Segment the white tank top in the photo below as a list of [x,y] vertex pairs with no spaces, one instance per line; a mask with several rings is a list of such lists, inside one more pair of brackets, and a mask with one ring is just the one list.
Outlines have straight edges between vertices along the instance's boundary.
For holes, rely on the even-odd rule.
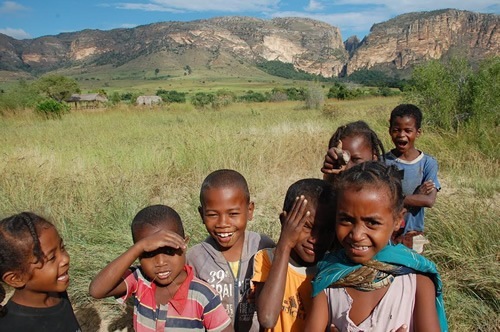
[[349,312],[352,305],[352,299],[347,292],[345,288],[328,288],[324,290],[327,297],[329,308],[329,317],[330,323],[335,325],[341,332],[387,332],[400,327],[405,324],[409,327],[408,332],[413,331],[413,311],[415,302],[416,284],[416,274],[409,274],[395,277],[386,293],[374,309],[370,316],[357,326],[352,321],[349,317]]

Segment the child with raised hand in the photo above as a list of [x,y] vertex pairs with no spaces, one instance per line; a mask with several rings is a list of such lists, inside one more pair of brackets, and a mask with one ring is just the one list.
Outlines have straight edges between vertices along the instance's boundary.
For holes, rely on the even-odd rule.
[[254,204],[251,200],[247,183],[244,177],[238,171],[227,169],[220,169],[209,174],[201,184],[199,213],[209,235],[203,242],[196,245],[187,252],[187,260],[198,277],[212,285],[221,295],[224,306],[232,320],[236,331],[259,331],[254,296],[254,291],[250,281],[253,273],[253,261],[255,253],[261,249],[275,246],[274,242],[266,236],[247,230],[247,222],[253,219]]
[[259,322],[266,331],[299,332],[305,331],[304,326],[306,317],[310,314],[311,306],[311,281],[316,272],[316,264],[331,246],[334,235],[335,200],[331,184],[324,180],[318,179],[302,179],[291,185],[287,191],[280,219],[282,228],[279,240],[275,249],[267,249],[259,251],[256,255],[254,266],[255,273],[253,279],[256,289],[256,298]]
[[[185,264],[186,240],[181,219],[175,210],[165,205],[153,205],[142,209],[133,219],[131,227],[134,244],[120,256],[106,266],[90,283],[90,294],[95,298],[102,298],[112,296],[119,297],[119,302],[124,302],[130,297],[134,298],[133,326],[135,331],[232,331],[231,322],[222,305],[220,297],[208,284],[194,276],[191,267]],[[139,258],[140,266],[131,266],[137,259]]]
[[332,183],[338,174],[347,169],[355,165],[367,161],[382,159],[385,152],[383,145],[375,132],[370,128],[366,122],[362,121],[355,121],[339,127],[332,136],[329,141],[327,154],[326,154],[323,166],[321,169],[324,179]]
[[421,134],[422,112],[417,106],[410,104],[400,104],[391,111],[389,133],[394,144],[394,148],[389,152],[385,154],[385,162],[392,165],[396,165],[403,175],[402,184],[405,197],[404,202],[406,210],[404,227],[397,231],[393,240],[397,243],[402,243],[420,253],[423,252],[423,245],[429,242],[424,235],[424,220],[425,208],[430,208],[434,205],[438,192],[441,188],[437,177],[438,169],[438,164],[436,160],[415,147],[415,141]]
[[335,186],[337,205],[335,232],[342,249],[328,254],[318,265],[318,272],[313,282],[313,303],[311,313],[307,318],[306,331],[324,331],[333,324],[339,331],[375,331],[386,332],[405,327],[410,331],[447,331],[447,324],[443,306],[441,281],[434,264],[422,256],[400,244],[395,246],[390,244],[391,235],[401,224],[405,211],[403,204],[404,197],[397,168],[377,162],[368,162],[355,166],[343,173],[337,180]]
[[[0,306],[0,331],[26,331],[57,332],[80,331],[80,327],[74,313],[66,291],[69,284],[69,268],[70,258],[55,226],[43,218],[31,212],[23,212],[4,219],[0,221],[0,273],[3,282],[15,289],[4,308]],[[4,288],[0,285],[0,293],[5,294]]]

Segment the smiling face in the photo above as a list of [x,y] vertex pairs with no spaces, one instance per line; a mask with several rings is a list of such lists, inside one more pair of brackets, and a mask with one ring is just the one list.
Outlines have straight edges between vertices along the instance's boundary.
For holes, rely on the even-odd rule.
[[398,229],[403,219],[404,210],[395,216],[393,203],[387,187],[371,185],[358,190],[352,188],[346,188],[338,194],[338,205],[336,227],[336,231],[337,237],[340,243],[345,250],[348,257],[355,263],[362,264],[368,261],[377,253],[388,244],[393,232]]
[[394,152],[396,152],[397,156],[404,155],[411,151],[415,149],[414,145],[416,138],[420,136],[421,130],[420,128],[417,128],[415,118],[411,116],[404,116],[400,117],[398,116],[393,119],[390,125],[389,133],[393,142],[395,146]]
[[356,165],[366,161],[374,160],[377,158],[374,154],[371,146],[364,136],[358,135],[353,135],[342,139],[342,149],[348,151],[351,156],[350,160],[346,166],[346,170]]
[[55,227],[41,227],[38,232],[41,249],[44,255],[44,262],[37,262],[34,256],[31,257],[31,264],[26,276],[26,282],[22,292],[40,293],[57,292],[64,292],[67,288],[69,284],[69,277],[68,273],[69,269],[70,258],[60,237]]
[[236,261],[240,258],[244,240],[244,233],[246,228],[247,222],[253,218],[254,204],[248,200],[248,196],[237,186],[225,186],[221,187],[206,188],[203,192],[203,200],[202,205],[198,210],[209,234],[217,243],[219,248],[228,261]]
[[[180,280],[184,276],[185,254],[181,248],[177,249],[169,247],[163,247],[151,252],[144,252],[139,258],[142,270],[147,277],[160,287],[170,285],[172,282]],[[179,234],[180,233],[175,224],[170,222],[166,222],[160,227],[146,224],[135,230],[134,235],[135,243],[162,230],[168,230]]]
[[310,214],[301,232],[300,237],[291,254],[292,258],[298,263],[303,266],[308,266],[316,264],[320,260],[331,245],[334,239],[334,227],[335,209],[333,205],[321,204],[316,207],[314,206],[308,206],[308,210]]

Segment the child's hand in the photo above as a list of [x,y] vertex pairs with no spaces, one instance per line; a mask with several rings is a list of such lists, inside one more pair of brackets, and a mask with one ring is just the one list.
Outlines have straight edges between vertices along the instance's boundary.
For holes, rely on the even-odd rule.
[[335,147],[331,147],[327,152],[325,156],[324,164],[321,170],[324,174],[338,174],[345,170],[346,166],[350,159],[350,155],[348,151],[342,150],[342,141],[339,141],[339,144]]
[[185,250],[186,246],[185,240],[178,234],[171,231],[162,230],[140,240],[139,244],[144,252],[151,252],[164,247],[168,247]]
[[283,211],[280,217],[282,224],[282,228],[278,244],[282,243],[288,246],[288,248],[293,248],[296,244],[299,239],[301,233],[308,216],[310,215],[310,212],[306,210],[307,201],[304,196],[299,196],[301,197],[297,197],[292,208],[289,212]]
[[436,189],[434,182],[431,180],[427,180],[418,187],[417,188],[415,193],[418,194],[425,195],[429,195],[435,189]]

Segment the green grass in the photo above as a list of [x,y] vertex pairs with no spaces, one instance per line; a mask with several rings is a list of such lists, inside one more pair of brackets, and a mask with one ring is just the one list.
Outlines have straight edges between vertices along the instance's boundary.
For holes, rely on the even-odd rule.
[[[87,294],[88,282],[103,266],[132,244],[129,225],[135,213],[146,205],[160,203],[172,206],[182,217],[192,245],[202,240],[207,234],[197,213],[199,187],[204,177],[217,168],[232,168],[241,172],[248,180],[252,198],[256,204],[254,220],[248,225],[250,229],[266,233],[276,240],[280,234],[278,218],[286,190],[291,183],[303,177],[321,177],[320,169],[329,138],[338,126],[350,121],[365,119],[378,132],[388,148],[387,123],[391,109],[400,101],[395,98],[373,98],[356,101],[329,101],[324,111],[305,110],[301,104],[293,102],[275,103],[235,104],[219,111],[196,111],[189,105],[172,105],[153,109],[122,106],[118,108],[92,112],[78,111],[63,116],[61,120],[43,120],[28,112],[0,117],[0,218],[24,210],[32,210],[55,222],[68,246],[72,261],[70,295],[77,308],[94,308],[110,315],[119,315],[122,311],[112,300],[92,301]],[[437,263],[444,279],[446,307],[452,331],[492,330],[499,326],[499,248],[498,205],[500,188],[497,159],[476,154],[472,148],[457,143],[454,138],[425,129],[416,146],[438,158],[443,189],[434,207],[428,211],[426,221],[431,242],[428,253]]]

